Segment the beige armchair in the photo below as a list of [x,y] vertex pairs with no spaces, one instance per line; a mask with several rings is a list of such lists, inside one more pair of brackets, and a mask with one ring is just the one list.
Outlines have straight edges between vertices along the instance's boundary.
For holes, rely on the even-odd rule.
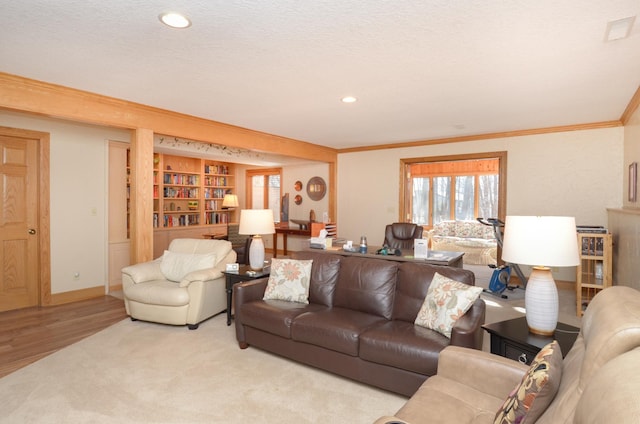
[[126,311],[132,320],[141,320],[173,325],[188,325],[189,329],[197,329],[201,322],[217,314],[226,310],[225,277],[222,273],[228,263],[235,263],[236,255],[230,242],[225,240],[183,239],[174,239],[162,256],[152,261],[133,265],[123,268],[122,275],[124,298]]

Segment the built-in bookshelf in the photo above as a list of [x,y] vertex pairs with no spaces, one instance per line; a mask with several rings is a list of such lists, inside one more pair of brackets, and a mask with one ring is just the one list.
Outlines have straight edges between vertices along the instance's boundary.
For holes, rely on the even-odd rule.
[[234,194],[235,184],[234,166],[230,163],[217,162],[199,158],[194,158],[161,154],[156,154],[157,160],[154,156],[154,165],[158,165],[154,172],[154,227],[167,229],[179,227],[208,226],[235,222],[235,210],[223,208],[222,204],[225,194]]
[[[234,164],[203,159],[155,153],[153,171],[153,227],[157,230],[164,231],[176,229],[199,228],[202,233],[226,233],[226,225],[230,222],[236,222],[236,210],[221,207],[225,194],[235,194],[235,169]],[[129,180],[130,171],[129,154],[127,154],[127,230],[129,226],[130,189]]]

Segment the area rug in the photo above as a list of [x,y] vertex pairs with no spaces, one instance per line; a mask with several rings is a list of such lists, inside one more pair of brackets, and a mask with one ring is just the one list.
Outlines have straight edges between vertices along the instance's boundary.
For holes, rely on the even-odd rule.
[[225,316],[220,315],[201,324],[199,330],[191,331],[185,328],[124,320],[94,335],[0,379],[0,423],[297,423],[370,423],[383,415],[392,415],[407,401],[404,397],[380,390],[252,348],[240,350],[236,343],[234,326],[227,327]]

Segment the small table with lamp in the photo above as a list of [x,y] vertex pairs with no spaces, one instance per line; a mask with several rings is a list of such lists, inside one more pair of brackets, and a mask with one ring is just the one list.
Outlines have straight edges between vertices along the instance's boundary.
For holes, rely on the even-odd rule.
[[266,267],[261,270],[252,270],[249,265],[244,265],[239,267],[238,271],[224,271],[223,273],[226,277],[227,309],[227,325],[231,325],[232,315],[231,311],[232,301],[232,296],[233,286],[238,283],[257,279],[270,276],[270,267]]
[[532,333],[528,330],[528,327],[525,316],[513,319],[483,325],[482,328],[490,334],[490,347],[491,353],[519,361],[529,365],[538,352],[546,345],[554,340],[557,340],[562,352],[563,357],[567,354],[573,345],[579,333],[580,329],[563,323],[558,323],[555,331],[552,336],[545,336]]

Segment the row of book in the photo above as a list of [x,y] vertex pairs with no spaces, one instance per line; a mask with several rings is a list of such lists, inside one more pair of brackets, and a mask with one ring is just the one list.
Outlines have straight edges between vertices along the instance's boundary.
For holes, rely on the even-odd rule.
[[228,177],[214,176],[205,176],[204,181],[204,185],[209,186],[229,186],[230,180]]
[[199,175],[192,175],[173,173],[164,173],[164,184],[183,185],[199,185]]
[[223,199],[224,195],[228,193],[228,189],[218,188],[205,188],[204,191],[204,197],[207,199]]
[[185,188],[165,187],[163,191],[164,198],[199,198],[199,193],[198,188]]
[[229,221],[229,214],[224,212],[223,213],[213,212],[209,212],[205,214],[206,223],[207,225],[211,224],[215,224],[228,223]]
[[204,172],[207,174],[225,174],[225,175],[229,174],[229,167],[226,165],[206,165],[205,163],[204,168]]

